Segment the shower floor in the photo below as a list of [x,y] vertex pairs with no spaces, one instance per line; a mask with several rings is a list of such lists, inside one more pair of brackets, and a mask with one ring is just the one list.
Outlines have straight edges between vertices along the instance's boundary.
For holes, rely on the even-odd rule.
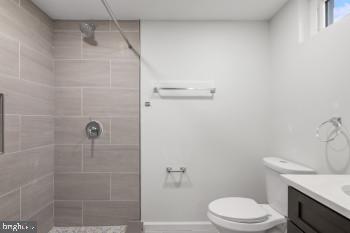
[[48,233],[125,233],[126,231],[126,226],[96,226],[91,227],[55,227]]

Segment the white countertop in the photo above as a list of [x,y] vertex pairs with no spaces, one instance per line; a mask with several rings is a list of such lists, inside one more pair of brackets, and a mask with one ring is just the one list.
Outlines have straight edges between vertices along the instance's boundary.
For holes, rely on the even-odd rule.
[[350,185],[350,175],[282,175],[286,183],[291,186],[321,203],[333,210],[346,217],[350,220],[350,196],[344,193],[342,189],[343,185]]

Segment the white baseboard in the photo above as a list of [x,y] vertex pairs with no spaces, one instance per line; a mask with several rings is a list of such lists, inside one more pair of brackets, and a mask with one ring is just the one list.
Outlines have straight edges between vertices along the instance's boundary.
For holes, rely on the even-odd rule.
[[144,222],[144,233],[217,233],[216,229],[213,226],[210,222]]

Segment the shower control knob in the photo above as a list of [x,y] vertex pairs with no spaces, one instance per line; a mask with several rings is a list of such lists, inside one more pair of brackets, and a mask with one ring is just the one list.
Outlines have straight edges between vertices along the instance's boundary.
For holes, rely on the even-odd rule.
[[99,137],[102,133],[102,124],[100,122],[96,121],[90,121],[86,126],[86,134],[89,139],[95,139]]

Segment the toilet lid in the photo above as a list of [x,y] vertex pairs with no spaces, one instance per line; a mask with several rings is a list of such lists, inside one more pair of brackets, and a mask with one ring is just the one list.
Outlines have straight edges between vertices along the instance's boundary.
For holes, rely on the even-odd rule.
[[242,223],[258,223],[266,221],[268,217],[268,212],[264,209],[257,203],[253,200],[248,198],[230,197],[232,198],[224,198],[216,200],[210,203],[208,208],[211,213],[221,218],[231,221]]

